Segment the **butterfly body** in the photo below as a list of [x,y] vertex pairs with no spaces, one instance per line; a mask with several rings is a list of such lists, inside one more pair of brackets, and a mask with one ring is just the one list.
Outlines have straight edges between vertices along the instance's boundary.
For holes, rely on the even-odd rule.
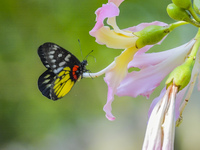
[[87,61],[85,59],[81,62],[71,53],[63,48],[53,43],[45,43],[39,47],[38,50],[38,54],[43,64],[47,69],[39,78],[38,81],[38,86],[43,95],[50,99],[55,100],[61,98],[67,94],[71,89],[77,80],[81,79],[83,74],[83,73],[89,71],[84,67],[87,65]]

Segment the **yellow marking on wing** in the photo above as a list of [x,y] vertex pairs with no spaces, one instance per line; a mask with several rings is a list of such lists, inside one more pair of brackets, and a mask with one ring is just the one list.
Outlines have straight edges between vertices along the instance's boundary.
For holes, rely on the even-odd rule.
[[74,84],[74,81],[70,80],[68,80],[63,87],[58,96],[58,97],[62,97],[68,93],[71,89]]
[[54,92],[58,98],[60,98],[67,94],[71,89],[74,84],[74,80],[73,82],[70,78],[70,75],[68,71],[63,71],[64,73],[64,75],[62,75],[63,77],[62,79],[58,78],[55,80],[53,90],[54,88]]
[[61,71],[58,75],[59,77],[64,75],[66,71]]
[[57,88],[57,90],[56,94],[59,99],[61,96],[59,96],[61,92],[62,91],[65,84],[65,83],[61,85]]
[[60,80],[61,79],[57,78],[54,83],[55,84],[57,84]]
[[58,88],[56,87],[63,83],[67,81],[70,77],[70,76],[71,75],[67,74],[62,78],[64,79],[57,78],[55,82],[54,81],[55,86],[54,84],[54,89]]
[[60,84],[58,85],[56,85],[56,88],[54,85],[54,93],[57,93],[61,86]]
[[61,83],[66,82],[69,78],[70,80],[70,76],[71,75],[67,74],[63,77],[64,78],[60,80]]
[[71,71],[71,68],[70,67],[66,67],[64,68],[63,69],[63,70],[70,71]]

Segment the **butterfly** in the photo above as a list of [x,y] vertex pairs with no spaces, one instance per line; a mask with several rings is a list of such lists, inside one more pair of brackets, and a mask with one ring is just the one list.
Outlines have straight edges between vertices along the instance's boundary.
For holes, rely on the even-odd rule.
[[48,98],[54,100],[60,99],[61,98],[67,94],[72,88],[76,82],[78,80],[82,78],[83,78],[83,73],[88,71],[85,67],[87,64],[87,60],[84,60],[81,62],[71,53],[63,48],[53,43],[48,42],[41,45],[38,49],[38,54],[43,64],[47,69],[39,78],[38,81],[38,87],[42,94]]

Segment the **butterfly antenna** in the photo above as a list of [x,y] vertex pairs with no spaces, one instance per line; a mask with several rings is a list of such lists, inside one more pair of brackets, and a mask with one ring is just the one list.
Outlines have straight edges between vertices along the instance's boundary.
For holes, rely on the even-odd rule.
[[89,55],[95,50],[92,50],[92,51],[88,53],[88,55],[83,59],[85,60],[90,56],[94,58],[94,59],[96,63],[96,59],[93,55]]
[[80,40],[78,39],[79,44],[82,58],[82,60],[85,60],[89,57],[87,56],[92,56],[94,59],[96,63],[96,58],[94,56],[90,55],[93,51],[92,49],[92,51],[88,53],[88,54],[84,59],[83,56],[81,46]]
[[81,46],[80,40],[78,39],[79,44],[80,48],[81,56],[82,56],[82,60],[83,60],[83,56]]

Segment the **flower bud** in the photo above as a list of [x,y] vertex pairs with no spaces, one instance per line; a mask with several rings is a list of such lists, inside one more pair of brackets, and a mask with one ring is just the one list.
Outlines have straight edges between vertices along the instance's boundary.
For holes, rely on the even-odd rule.
[[200,14],[200,0],[194,0],[193,3],[194,9],[197,14]]
[[181,8],[186,9],[188,10],[191,6],[192,5],[191,0],[172,0],[173,3],[177,6]]
[[190,83],[191,75],[194,64],[195,61],[192,59],[188,59],[187,61],[173,70],[170,74],[165,84],[166,84],[168,88],[172,83],[179,87],[179,90],[181,90],[188,85],[189,81]]
[[173,19],[178,21],[182,21],[191,22],[191,20],[190,16],[186,11],[185,9],[179,7],[172,3],[168,5],[167,8],[167,12],[169,16]]
[[138,37],[139,37],[137,41],[136,42],[136,46],[137,48],[141,48],[147,45],[152,45],[158,43],[161,39],[162,41],[163,37],[167,35],[170,31],[168,28],[168,26],[160,26],[156,25],[152,25],[150,26],[149,26],[138,32],[137,32],[132,33],[137,36]]

